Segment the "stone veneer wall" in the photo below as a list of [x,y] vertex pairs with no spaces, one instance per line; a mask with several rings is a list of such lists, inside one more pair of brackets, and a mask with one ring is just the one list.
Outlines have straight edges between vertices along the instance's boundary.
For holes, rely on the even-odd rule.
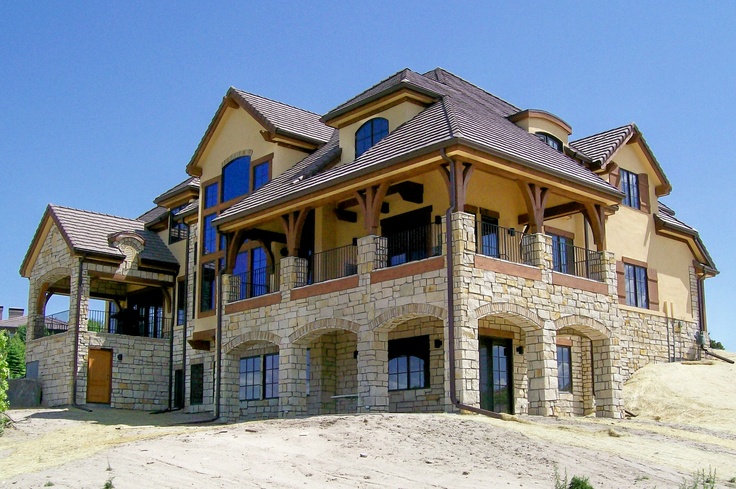
[[[89,332],[80,332],[77,403],[86,403],[88,349],[106,349],[112,351],[112,380],[111,407],[130,409],[154,410],[168,407],[169,392],[168,388],[169,374],[169,340],[152,338]],[[122,354],[122,359],[117,358]]]
[[71,404],[73,384],[72,368],[74,337],[72,332],[67,332],[39,338],[28,342],[26,354],[26,363],[38,361],[38,376],[42,389],[42,404],[46,406],[54,406]]
[[[402,323],[389,333],[389,340],[429,335],[429,388],[391,391],[389,393],[389,411],[394,412],[440,412],[450,407],[444,401],[445,387],[444,383],[445,373],[444,348],[444,326],[442,321],[438,319],[425,317],[412,319]],[[441,346],[437,349],[434,344],[436,340],[440,340]]]

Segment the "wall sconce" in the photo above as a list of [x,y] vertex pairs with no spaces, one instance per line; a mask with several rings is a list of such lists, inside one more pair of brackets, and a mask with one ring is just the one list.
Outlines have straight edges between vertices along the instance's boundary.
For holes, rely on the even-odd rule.
[[355,350],[353,355],[354,357],[354,359],[357,359],[358,357],[358,353],[360,353],[356,350]]
[[442,347],[442,340],[440,339],[435,339],[434,342],[434,347],[437,349]]
[[524,353],[524,349],[523,346],[517,346],[516,348],[516,352],[521,355],[525,354]]
[[121,353],[117,355],[117,357],[118,361],[122,361],[123,359],[123,353],[122,355]]

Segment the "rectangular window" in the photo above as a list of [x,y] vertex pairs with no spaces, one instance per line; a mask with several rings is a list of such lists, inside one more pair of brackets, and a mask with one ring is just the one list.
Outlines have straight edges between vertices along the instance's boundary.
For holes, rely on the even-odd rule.
[[214,206],[218,204],[218,186],[217,182],[212,184],[205,187],[204,198],[204,209]]
[[186,280],[181,280],[177,282],[177,325],[183,325],[185,321],[186,315],[186,291],[187,289],[186,284]]
[[277,398],[278,396],[279,365],[279,354],[270,354],[264,356],[264,399]]
[[215,305],[215,281],[216,275],[215,262],[211,261],[203,264],[202,268],[200,289],[200,312],[209,311],[214,309]]
[[621,189],[625,195],[623,200],[623,204],[633,208],[640,209],[639,186],[638,175],[621,168],[620,173]]
[[269,180],[270,174],[270,162],[266,160],[266,162],[253,166],[253,191],[254,191],[266,184]]
[[217,233],[215,228],[212,222],[217,216],[216,214],[212,214],[205,216],[204,220],[203,241],[203,255],[210,254],[216,252],[217,240]]
[[557,345],[557,352],[558,382],[558,390],[561,392],[572,392],[571,361],[571,347]]
[[553,269],[558,272],[569,274],[574,274],[574,248],[572,240],[568,237],[551,234],[552,241],[553,261]]
[[626,297],[626,304],[632,306],[644,308],[648,308],[649,304],[647,278],[647,268],[626,263],[624,265],[624,273]]
[[172,244],[179,241],[186,239],[188,235],[188,226],[184,222],[175,220],[175,214],[182,210],[188,204],[185,204],[171,209],[169,217],[169,243]]
[[203,402],[203,397],[204,387],[203,383],[204,379],[204,364],[200,363],[201,364],[192,364],[190,367],[190,405],[201,405]]
[[481,253],[487,256],[498,258],[500,257],[498,219],[493,217],[483,215],[485,216],[481,216]]
[[239,400],[254,400],[278,398],[279,362],[279,353],[240,358],[239,377]]
[[429,335],[403,339],[391,340],[388,343],[388,357],[389,391],[397,390],[420,389],[429,387]]

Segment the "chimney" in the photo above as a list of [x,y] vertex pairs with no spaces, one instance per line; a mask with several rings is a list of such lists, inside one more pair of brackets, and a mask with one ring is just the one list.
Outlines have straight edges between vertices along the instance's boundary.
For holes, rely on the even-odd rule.
[[8,309],[9,319],[17,317],[22,317],[24,314],[24,309],[22,308],[10,308]]
[[0,306],[0,320],[4,319],[3,318],[3,312],[4,306]]

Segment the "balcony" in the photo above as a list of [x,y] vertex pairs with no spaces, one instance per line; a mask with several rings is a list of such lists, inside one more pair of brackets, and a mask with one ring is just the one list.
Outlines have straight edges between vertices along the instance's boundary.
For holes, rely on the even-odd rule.
[[253,298],[274,292],[279,290],[279,278],[278,267],[269,266],[251,270],[243,273],[231,275],[229,282],[229,293],[228,302],[233,302]]
[[377,269],[391,267],[440,255],[442,254],[443,232],[443,227],[441,223],[431,223],[431,224],[415,227],[390,234],[382,237],[384,253],[377,253],[375,267]]
[[532,255],[531,236],[523,233],[512,228],[508,229],[491,223],[482,222],[480,226],[480,234],[477,238],[476,248],[478,253],[487,256],[515,263],[533,265]]
[[557,272],[598,281],[602,283],[603,279],[601,270],[602,258],[602,253],[597,251],[588,250],[588,249],[554,241],[553,242],[552,250],[553,262],[553,270]]
[[[170,330],[170,318],[163,316],[160,308],[150,307],[139,311],[126,309],[117,313],[111,313],[107,311],[93,310],[88,311],[87,322],[87,330],[91,332],[155,338],[167,338]],[[69,310],[46,316],[44,320],[44,335],[48,336],[66,332],[69,328]]]
[[356,275],[358,271],[357,258],[358,245],[348,245],[314,254],[309,260],[308,265],[308,276],[306,280],[306,284],[318,283],[330,280]]

